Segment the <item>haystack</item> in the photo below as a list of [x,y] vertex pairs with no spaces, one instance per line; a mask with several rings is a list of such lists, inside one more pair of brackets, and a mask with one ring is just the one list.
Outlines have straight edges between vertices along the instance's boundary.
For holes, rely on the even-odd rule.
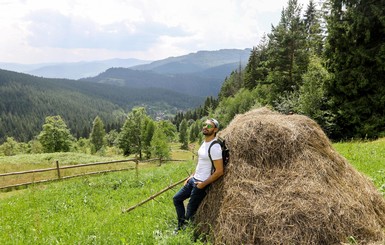
[[358,172],[341,156],[333,149],[327,137],[318,125],[308,117],[297,115],[284,115],[262,108],[239,115],[219,135],[225,139],[231,151],[231,157],[224,176],[212,185],[208,194],[198,210],[195,221],[199,224],[198,233],[207,234],[214,244],[338,244],[355,241],[359,244],[385,244],[385,200],[368,178]]

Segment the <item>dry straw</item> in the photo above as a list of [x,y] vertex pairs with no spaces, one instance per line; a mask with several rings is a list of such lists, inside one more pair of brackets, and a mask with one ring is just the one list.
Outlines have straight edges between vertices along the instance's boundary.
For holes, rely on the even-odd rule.
[[364,176],[351,167],[349,163],[333,149],[327,137],[318,125],[308,117],[297,115],[284,115],[262,108],[238,116],[219,135],[226,140],[231,152],[231,157],[224,176],[212,185],[208,194],[198,210],[195,221],[199,224],[198,233],[208,234],[211,241],[216,244],[343,244],[353,240],[359,244],[385,244],[385,200],[371,182]]

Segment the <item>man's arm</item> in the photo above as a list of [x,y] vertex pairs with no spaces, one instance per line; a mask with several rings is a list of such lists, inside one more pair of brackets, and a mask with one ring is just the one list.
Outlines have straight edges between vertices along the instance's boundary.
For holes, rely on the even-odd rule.
[[224,173],[223,163],[223,159],[217,159],[219,160],[214,160],[213,162],[215,169],[215,170],[209,177],[209,178],[202,182],[195,182],[195,183],[199,189],[202,189],[208,185],[212,183],[222,176]]

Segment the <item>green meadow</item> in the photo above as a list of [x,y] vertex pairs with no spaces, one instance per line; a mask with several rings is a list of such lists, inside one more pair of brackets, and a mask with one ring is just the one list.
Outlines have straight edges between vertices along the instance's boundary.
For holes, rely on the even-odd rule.
[[380,190],[385,195],[385,138],[382,138],[375,141],[358,141],[338,143],[333,144],[334,148],[350,162],[356,169],[370,178],[373,182]]
[[[193,232],[190,228],[176,235],[172,233],[176,225],[174,208],[172,202],[172,197],[181,186],[176,187],[126,214],[121,211],[134,205],[187,176],[194,169],[195,163],[183,153],[176,153],[178,157],[185,157],[190,159],[183,162],[168,162],[160,166],[156,163],[149,163],[142,167],[138,171],[132,170],[110,173],[53,182],[48,184],[38,184],[17,190],[0,192],[0,244],[155,244],[204,244],[198,239],[194,239]],[[385,194],[385,138],[370,142],[357,142],[335,143],[334,146],[356,169],[369,177],[383,194]],[[37,162],[50,165],[47,161],[38,157],[47,158],[46,154],[11,158],[0,157],[0,169],[3,174],[5,168],[8,172],[13,166],[18,171],[23,169],[23,163],[29,168]],[[69,159],[68,163],[74,164],[79,157],[79,163],[84,163],[87,157],[67,155],[59,160],[65,163]],[[107,159],[89,156],[88,160],[97,161],[103,161]],[[53,160],[60,155],[49,155]]]

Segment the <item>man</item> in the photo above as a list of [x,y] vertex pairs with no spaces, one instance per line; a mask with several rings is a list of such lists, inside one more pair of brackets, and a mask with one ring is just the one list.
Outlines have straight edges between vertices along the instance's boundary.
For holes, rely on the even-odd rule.
[[[198,161],[195,172],[185,181],[184,185],[177,194],[172,198],[175,206],[178,219],[178,230],[182,229],[188,220],[192,220],[201,202],[205,197],[208,186],[223,175],[223,165],[221,145],[215,144],[211,147],[210,152],[213,163],[211,162],[208,154],[208,150],[211,143],[216,139],[216,135],[219,129],[219,125],[218,121],[212,118],[213,119],[207,119],[203,125],[202,132],[204,136],[204,141],[198,151]],[[190,198],[186,211],[185,209],[183,201]]]

